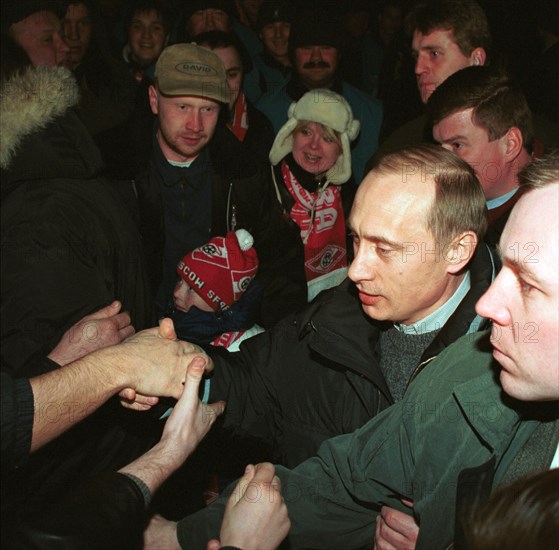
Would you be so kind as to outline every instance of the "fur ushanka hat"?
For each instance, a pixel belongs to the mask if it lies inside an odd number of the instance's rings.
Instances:
[[[326,174],[328,181],[335,184],[343,184],[352,176],[350,142],[356,138],[359,132],[360,124],[358,120],[354,120],[351,108],[347,101],[340,95],[330,90],[324,89],[316,89],[308,92],[298,101],[292,103],[288,111],[288,120],[279,131],[275,139],[269,154],[269,158],[272,164],[276,165],[288,154],[292,151],[293,143],[293,131],[300,121],[316,122],[339,132],[342,147],[342,151],[336,162]]]

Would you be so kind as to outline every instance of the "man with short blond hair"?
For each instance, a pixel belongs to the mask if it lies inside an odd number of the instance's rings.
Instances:
[[[295,244],[299,236],[284,219],[270,182],[269,169],[255,158],[240,154],[237,148],[227,147],[223,143],[230,143],[230,131],[225,124],[231,93],[224,64],[215,52],[192,43],[172,45],[164,49],[156,64],[155,83],[149,87],[149,99],[152,112],[158,119],[151,139],[152,149],[150,163],[136,180],[143,217],[142,222],[148,257],[152,259],[150,267],[157,308],[161,312],[166,309],[177,281],[176,267],[185,254],[204,244],[212,237],[243,228],[253,234],[260,263],[255,285],[260,285],[255,306],[251,304],[246,310],[233,308],[227,322],[236,323],[233,311],[249,326],[256,323],[266,327],[306,303],[306,286],[302,261],[297,255]],[[248,327],[233,324],[220,332],[240,330]],[[247,321],[243,316],[255,311],[257,318]]]

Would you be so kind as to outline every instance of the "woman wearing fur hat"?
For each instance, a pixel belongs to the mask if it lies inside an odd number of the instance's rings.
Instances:
[[[350,106],[343,97],[329,90],[318,89],[306,93],[299,101],[292,104],[288,113],[288,120],[278,133],[269,155],[277,197],[284,210],[299,227],[305,254],[305,271],[307,279],[309,302],[321,291],[336,285],[346,277],[348,263],[348,247],[345,222],[345,216],[349,213],[356,187],[351,175],[351,163],[350,144],[359,134],[360,122],[354,119]]]

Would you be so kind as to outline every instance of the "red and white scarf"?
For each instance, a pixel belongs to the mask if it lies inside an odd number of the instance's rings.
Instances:
[[[282,175],[286,186],[295,202],[289,215],[301,229],[301,238],[304,245],[306,279],[310,281],[340,268],[347,266],[347,259],[345,221],[340,190],[338,186],[326,186],[316,192],[309,192],[301,186],[285,161],[281,163]]]
[[[233,117],[231,122],[227,124],[228,127],[240,142],[244,142],[249,125],[246,98],[243,91],[241,91],[234,106]]]

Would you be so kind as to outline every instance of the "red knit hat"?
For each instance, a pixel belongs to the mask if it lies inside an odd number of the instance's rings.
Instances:
[[[208,243],[188,253],[179,263],[177,267],[177,273],[214,311],[224,311],[239,300],[256,274],[258,267],[258,257],[253,245],[254,240],[250,233],[243,229],[235,231],[228,232],[226,237],[215,237]]]

